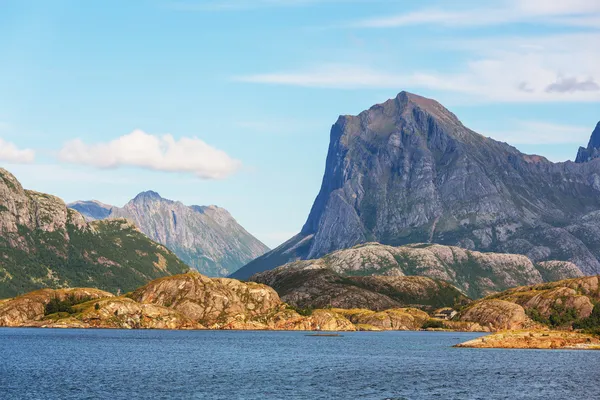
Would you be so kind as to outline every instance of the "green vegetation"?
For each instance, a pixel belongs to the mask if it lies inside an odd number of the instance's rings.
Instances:
[[[551,310],[550,315],[546,317],[536,308],[527,309],[526,313],[533,321],[552,327],[559,327],[573,324],[578,318],[577,310],[573,308],[567,308],[559,304],[555,304]]]
[[[594,306],[593,311],[589,317],[582,319],[573,323],[573,328],[577,329],[581,329],[585,332],[600,336],[600,302]]]
[[[57,313],[61,313],[74,314],[75,312],[72,306],[79,304],[84,303],[91,300],[91,297],[84,297],[78,299],[72,294],[61,300],[61,299],[57,297],[53,297],[48,304],[46,304],[44,315],[49,315]]]
[[[304,308],[296,307],[289,305],[289,308],[293,310],[302,316],[311,316],[313,313],[314,309],[310,307]]]
[[[443,321],[433,319],[429,319],[431,320],[427,320],[422,326],[421,329],[445,329],[446,327]]]
[[[80,229],[72,225],[67,225],[66,231],[47,232],[40,230],[30,230],[23,226],[19,226],[19,232],[13,235],[13,241],[20,241],[25,244],[18,249],[9,245],[7,238],[0,238],[0,252],[3,257],[0,261],[0,267],[13,277],[0,283],[0,298],[12,297],[41,288],[80,287],[94,287],[114,293],[131,291],[154,279],[169,275],[188,272],[189,268],[172,253],[162,246],[157,244],[132,227],[124,225],[124,220],[95,221],[91,225],[92,229]],[[165,261],[163,269],[158,267],[161,256]]]

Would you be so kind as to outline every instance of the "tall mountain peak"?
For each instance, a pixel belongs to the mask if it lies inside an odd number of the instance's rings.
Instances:
[[[482,251],[524,254],[536,262],[554,259],[573,262],[586,274],[600,274],[600,247],[593,241],[600,233],[600,163],[553,163],[543,157],[524,154],[507,144],[483,136],[465,127],[452,112],[434,100],[402,91],[396,97],[375,105],[355,116],[343,116],[333,125],[322,185],[305,224],[300,233],[280,246],[237,271],[232,277],[246,279],[254,273],[275,267],[292,260],[319,258],[334,251],[367,242],[377,242],[395,246],[413,243],[438,243]],[[600,126],[590,139],[590,147],[600,155]]]
[[[134,201],[139,201],[145,200],[147,201],[152,200],[159,201],[157,200],[162,200],[162,198],[159,193],[156,192],[151,190],[150,190],[139,193],[133,200]]]
[[[225,276],[269,250],[266,246],[248,232],[224,209],[213,205],[207,206],[187,206],[181,202],[163,198],[157,192],[150,190],[139,194],[123,207],[102,207],[93,202],[74,202],[69,206],[79,211],[88,219],[125,218],[131,221],[145,234],[152,239],[166,246],[185,262],[202,273],[212,276]]]
[[[582,163],[600,157],[600,121],[599,121],[591,135],[587,148],[580,147],[575,161],[577,163]]]

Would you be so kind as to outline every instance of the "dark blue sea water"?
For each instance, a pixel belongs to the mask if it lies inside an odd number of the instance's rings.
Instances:
[[[29,329],[0,329],[0,399],[353,399],[600,399],[600,351],[559,351],[456,349],[452,345],[478,336],[478,334],[430,332],[372,332],[344,333],[342,337],[308,337],[302,332],[178,331],[72,330]]]

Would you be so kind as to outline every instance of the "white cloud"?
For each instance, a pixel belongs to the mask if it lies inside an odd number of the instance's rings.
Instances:
[[[427,24],[433,24],[453,27],[474,27],[514,23],[545,24],[598,27],[598,25],[593,25],[600,17],[600,2],[596,0],[572,0],[568,2],[564,1],[540,0],[504,0],[491,7],[479,7],[461,10],[454,8],[450,10],[437,8],[433,9],[423,9],[395,15],[388,15],[363,19],[349,24],[351,27],[374,28],[386,28]]]
[[[211,146],[199,139],[186,137],[176,140],[170,135],[152,135],[139,130],[135,130],[129,134],[125,135],[106,143],[87,144],[78,139],[65,143],[58,155],[59,160],[69,163],[88,165],[100,168],[114,168],[122,166],[134,166],[158,171],[191,173],[202,179],[221,179],[230,175],[239,169],[241,165],[239,161],[232,158],[226,153]]]
[[[397,91],[427,89],[465,95],[478,101],[501,102],[600,102],[600,90],[596,90],[600,79],[600,52],[596,51],[600,38],[600,33],[582,32],[584,33],[520,37],[483,37],[478,39],[442,40],[432,44],[432,51],[436,51],[438,46],[447,51],[454,51],[457,56],[457,64],[445,69],[407,70],[401,62],[379,62],[378,65],[392,65],[393,69],[374,68],[362,64],[362,60],[355,64],[328,64],[314,65],[303,69],[239,76],[235,80],[256,83],[343,89],[388,88]],[[461,52],[468,57],[464,62],[458,61],[463,58]]]
[[[14,144],[6,141],[0,138],[0,160],[11,163],[30,163],[34,162],[35,158],[35,151],[31,149],[20,149]]]
[[[482,133],[495,139],[513,144],[569,144],[567,143],[582,144],[587,143],[594,127],[584,127],[550,123],[535,121],[518,121],[514,130],[497,132],[482,132]]]
[[[408,82],[408,78],[395,74],[373,69],[367,67],[342,64],[325,64],[302,70],[283,72],[277,72],[234,77],[233,79],[237,81],[253,83],[279,84],[297,86],[351,89],[358,88],[382,88],[399,87]]]

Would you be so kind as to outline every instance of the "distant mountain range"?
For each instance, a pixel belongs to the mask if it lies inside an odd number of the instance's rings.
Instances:
[[[413,243],[435,243],[458,246],[470,250],[523,254],[535,263],[546,260],[561,260],[573,262],[585,275],[600,274],[600,159],[600,123],[596,128],[587,148],[580,149],[576,162],[553,163],[541,156],[523,154],[512,146],[483,136],[464,126],[456,116],[436,101],[402,91],[397,97],[372,107],[356,116],[342,115],[333,126],[322,185],[306,223],[299,234],[235,272],[232,277],[243,279],[295,260],[320,258],[331,252],[367,242],[376,242],[395,246]]]
[[[175,253],[180,259],[200,272],[209,276],[226,276],[270,249],[245,230],[225,209],[214,206],[187,206],[179,202],[162,198],[157,192],[149,191],[139,194],[122,208],[104,204],[97,201],[80,201],[69,204],[68,207],[77,210],[89,220],[112,218],[125,218],[133,222],[145,234],[152,239],[164,245]]]
[[[87,222],[79,212],[69,209],[61,199],[51,195],[24,189],[16,178],[9,172],[0,168],[0,298],[13,296],[40,288],[93,287],[115,293],[130,291],[154,279],[189,271],[190,267],[181,262],[174,254],[163,246],[151,240],[125,219]]]

